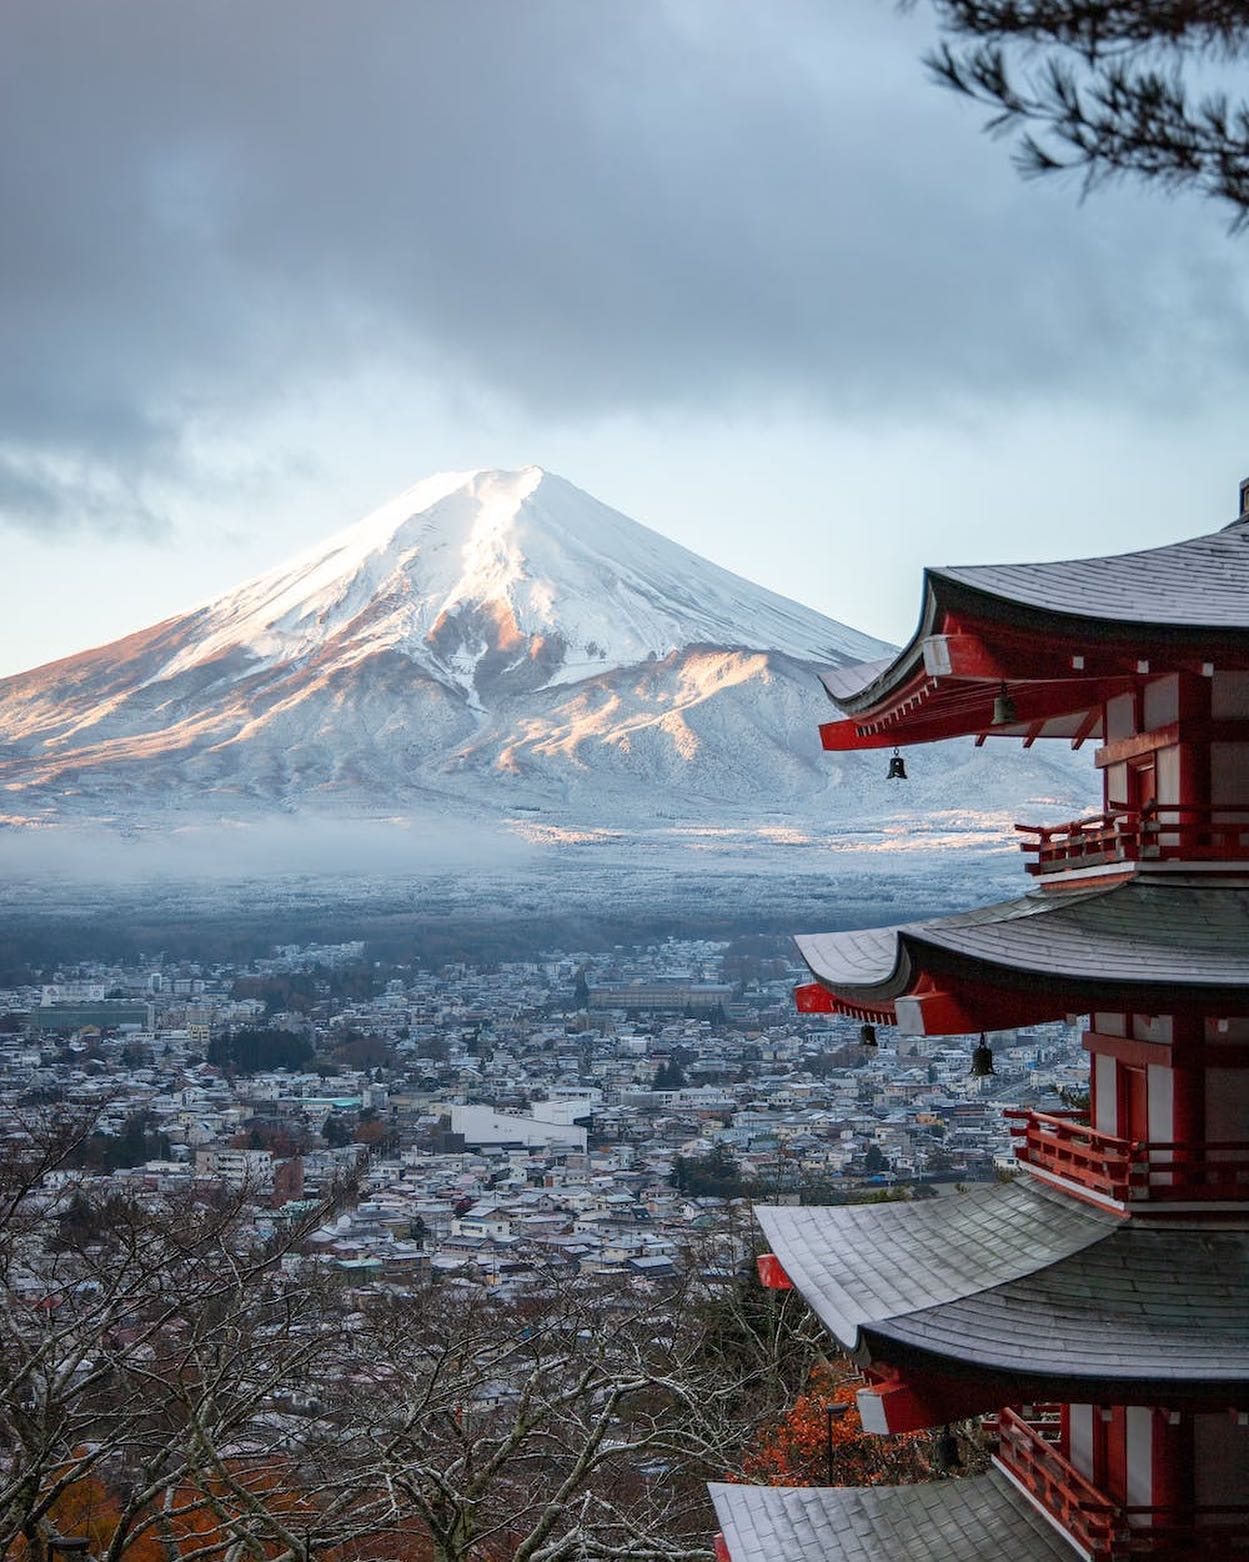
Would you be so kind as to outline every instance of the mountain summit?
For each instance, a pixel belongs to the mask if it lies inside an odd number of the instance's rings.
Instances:
[[[836,663],[881,654],[880,643],[733,575],[535,466],[514,473],[494,470],[437,474],[407,490],[349,529],[200,609],[195,639],[161,671],[167,677],[242,652],[252,665],[273,666],[317,656],[341,660],[397,649],[428,673],[484,703],[662,657],[694,644],[732,646]]]
[[[726,571],[602,504],[557,476],[532,468],[429,477],[327,542],[199,607],[103,647],[0,681],[0,781],[10,825],[89,820],[156,826],[199,817],[232,818],[276,812],[385,816],[525,814],[612,826],[666,815],[711,821],[740,815],[869,816],[883,805],[863,792],[879,775],[877,756],[825,756],[816,727],[824,708],[816,669],[879,656],[883,644]],[[930,779],[960,806],[976,783],[944,762],[931,768]],[[917,784],[888,804],[938,804],[938,792]]]

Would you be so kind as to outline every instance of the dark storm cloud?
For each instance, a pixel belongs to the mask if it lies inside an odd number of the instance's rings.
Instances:
[[[0,510],[35,527],[152,514],[145,490],[195,480],[194,441],[207,428],[239,434],[316,386],[374,366],[504,397],[551,416],[795,400],[885,422],[1028,398],[1105,397],[1189,405],[1244,356],[1238,249],[1205,213],[1130,199],[1077,208],[1070,192],[1021,187],[965,109],[924,83],[918,22],[868,0],[372,0],[352,6],[337,0],[17,0],[5,9],[0,74]]]

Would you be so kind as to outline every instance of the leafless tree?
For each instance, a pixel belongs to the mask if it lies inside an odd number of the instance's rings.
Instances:
[[[709,1558],[711,1519],[702,1482],[732,1469],[758,1417],[786,1401],[813,1341],[804,1310],[733,1280],[738,1244],[691,1256],[678,1275],[656,1283],[595,1280],[531,1264],[526,1287],[507,1299],[453,1281],[357,1294],[300,1247],[327,1207],[277,1225],[247,1189],[175,1197],[130,1193],[69,1170],[87,1127],[62,1124],[9,1146],[0,1177],[0,1552],[26,1562],[48,1562],[58,1532],[86,1535],[98,1562],[527,1562],[606,1558],[683,1562]]]
[[[335,1350],[336,1315],[313,1286],[286,1282],[280,1260],[304,1235],[298,1224],[264,1242],[253,1228],[249,1190],[219,1191],[212,1198],[121,1194],[70,1169],[91,1124],[59,1122],[7,1140],[0,1161],[0,1552],[44,1562],[64,1516],[90,1509],[93,1546],[101,1562],[119,1562],[146,1542],[148,1555],[210,1558],[252,1543],[260,1509],[289,1506],[275,1489],[245,1506],[224,1499],[258,1437],[277,1444],[280,1396],[305,1385]],[[266,1534],[279,1535],[279,1521],[270,1515]]]
[[[731,1315],[709,1303],[693,1271],[655,1289],[536,1271],[525,1299],[501,1302],[446,1286],[372,1305],[360,1331],[355,1370],[340,1382],[335,1414],[350,1431],[363,1485],[372,1484],[374,1518],[384,1517],[379,1494],[386,1492],[392,1523],[407,1528],[414,1515],[437,1562],[567,1562],[584,1558],[705,1559],[711,1525],[703,1483],[731,1468],[764,1402],[773,1406],[786,1391],[767,1352],[742,1346],[750,1365],[727,1374],[713,1335],[713,1318],[728,1327]]]

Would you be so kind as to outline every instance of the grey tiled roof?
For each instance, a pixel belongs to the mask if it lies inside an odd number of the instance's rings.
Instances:
[[[993,596],[1058,613],[1128,623],[1239,629],[1249,628],[1249,521],[1241,520],[1220,531],[1149,550],[1073,561],[938,568],[929,572],[934,579],[956,582]]]
[[[1249,1235],[1243,1232],[1150,1229],[1129,1222],[1090,1247],[1025,1278],[889,1322],[880,1333],[885,1338],[1005,1371],[1082,1378],[1243,1384],[1249,1381]]]
[[[895,654],[887,657],[825,670],[820,673],[821,681],[831,698],[835,700],[842,695],[851,696],[888,670],[898,658]]]
[[[989,1371],[1095,1382],[1120,1381],[1249,1384],[1249,1231],[1145,1227],[1023,1180],[934,1201],[869,1206],[759,1208],[756,1213],[767,1239],[804,1299],[845,1349],[890,1361],[890,1343]]]
[[[1075,1551],[1004,1477],[995,1470],[987,1475],[908,1486],[864,1488],[792,1488],[715,1484],[709,1487],[732,1562],[1071,1562]]]
[[[1076,980],[1097,980],[1113,990],[1114,984],[1249,987],[1249,892],[1232,886],[1210,887],[1170,880],[1147,882],[1139,878],[1106,888],[1034,892],[1014,900],[942,918],[877,929],[797,936],[797,947],[816,978],[834,991],[887,1001],[908,991],[927,949],[947,951],[999,968]]]
[[[1058,615],[1111,625],[1137,626],[1156,625],[1171,631],[1243,632],[1249,629],[1249,521],[1237,521],[1223,530],[1154,549],[1118,555],[1055,562],[931,568],[925,572],[920,624],[910,642],[891,660],[878,659],[826,671],[821,678],[833,701],[862,708],[910,675],[919,664],[921,642],[941,622],[944,604],[954,607],[969,590],[1026,612]]]
[[[854,1349],[861,1328],[975,1295],[989,1288],[1024,1276],[1101,1240],[1115,1225],[1117,1218],[1024,1181],[975,1189],[961,1196],[917,1202],[823,1207],[756,1207],[755,1216],[790,1278],[820,1319],[845,1348]]]

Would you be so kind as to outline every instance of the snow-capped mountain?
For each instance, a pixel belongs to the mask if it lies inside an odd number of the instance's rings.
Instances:
[[[716,816],[728,810],[879,815],[879,756],[823,756],[815,729],[826,710],[813,670],[882,655],[883,644],[730,573],[607,507],[559,477],[535,468],[432,476],[318,547],[198,608],[107,646],[0,681],[0,811],[13,823],[87,817],[151,823],[189,812],[224,817],[274,809],[367,814],[454,809],[560,811],[611,822],[663,813]],[[994,764],[986,756],[940,760],[912,801],[964,803]],[[1063,793],[1065,772],[1015,760],[1011,793]]]
[[[551,474],[532,466],[518,472],[442,473],[418,483],[343,533],[202,608],[195,641],[160,670],[164,678],[242,650],[257,663],[274,667],[337,647],[342,661],[393,648],[467,696],[546,687],[658,658],[693,644],[726,645],[838,662],[880,654],[882,644],[725,571]]]

